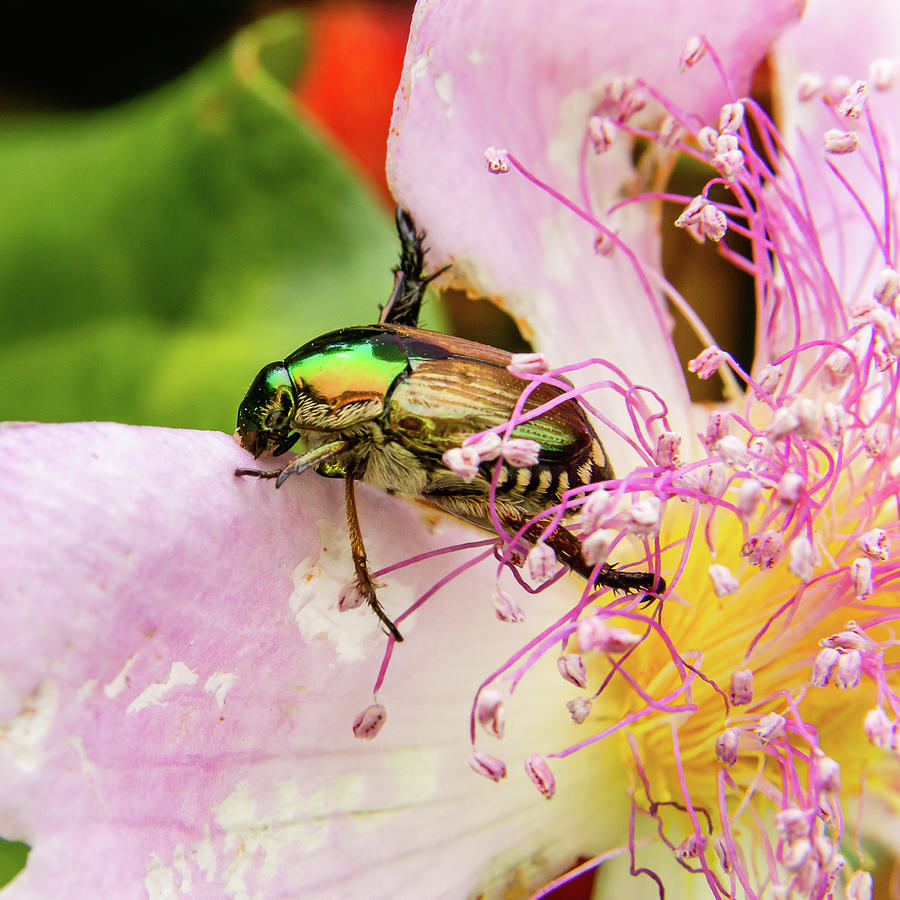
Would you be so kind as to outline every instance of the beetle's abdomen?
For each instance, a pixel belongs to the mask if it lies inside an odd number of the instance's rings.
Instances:
[[[500,460],[482,464],[479,474],[473,481],[466,482],[444,467],[434,469],[426,493],[429,498],[448,509],[456,504],[445,502],[451,498],[466,498],[468,509],[480,508],[479,520],[489,528],[488,504],[491,482],[497,467],[495,496],[498,506],[530,515],[540,512],[558,503],[568,489],[608,480],[613,476],[601,442],[596,438],[587,457],[580,465],[575,466],[557,463],[539,464],[528,467],[513,467]],[[471,512],[465,517],[472,520]]]

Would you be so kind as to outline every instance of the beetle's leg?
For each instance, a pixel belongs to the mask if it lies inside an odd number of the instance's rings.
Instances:
[[[326,461],[343,452],[349,446],[349,442],[345,440],[339,440],[324,444],[297,457],[281,468],[276,470],[259,470],[240,468],[235,470],[235,476],[254,476],[260,478],[276,478],[276,488],[279,488],[290,475],[299,474],[314,466]]]
[[[403,641],[403,637],[397,628],[385,612],[377,598],[374,585],[367,571],[367,559],[358,517],[355,498],[354,483],[353,478],[345,478],[345,499],[351,551],[356,573],[356,585],[362,596],[396,641]]]
[[[596,582],[607,587],[627,593],[642,591],[662,596],[666,589],[666,581],[654,572],[634,571],[622,571],[611,565],[604,563],[597,572]],[[587,580],[591,578],[594,567],[586,563],[581,554],[581,541],[564,527],[559,526],[544,540],[567,566]],[[523,537],[532,544],[540,539],[543,529],[540,523],[535,523],[526,530]]]
[[[423,245],[425,234],[416,230],[415,224],[410,214],[399,205],[394,216],[401,247],[399,266],[394,268],[395,280],[392,293],[379,318],[379,324],[390,324],[417,327],[421,302],[428,284],[449,268],[447,266],[423,278],[422,272],[424,265],[425,249]]]
[[[286,466],[275,470],[259,470],[243,468],[238,468],[234,470],[234,476],[253,476],[261,479],[276,478],[283,472]]]

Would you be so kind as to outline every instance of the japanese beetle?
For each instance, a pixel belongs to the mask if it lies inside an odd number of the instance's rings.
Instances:
[[[558,501],[565,490],[615,477],[602,444],[580,404],[571,398],[533,420],[517,425],[513,435],[540,443],[537,465],[515,468],[503,461],[482,463],[474,479],[466,481],[443,464],[443,452],[461,446],[468,437],[507,422],[525,386],[508,368],[512,354],[494,347],[416,328],[426,284],[442,272],[423,277],[424,240],[408,213],[398,207],[396,220],[402,248],[393,291],[377,325],[346,328],[315,338],[283,360],[266,365],[256,377],[239,407],[236,438],[255,457],[283,454],[300,442],[299,455],[277,472],[238,469],[235,474],[274,477],[278,488],[289,476],[313,467],[322,476],[344,479],[347,515],[358,590],[397,641],[403,638],[381,606],[367,570],[366,556],[355,504],[354,481],[362,481],[387,492],[426,502],[492,532],[489,492],[494,466],[498,465],[495,512],[509,532],[518,530],[525,521]],[[650,572],[624,572],[604,564],[596,581],[618,590],[664,592],[665,582]],[[594,569],[583,561],[579,539],[563,527],[557,527],[546,541],[572,570],[589,579]],[[561,395],[559,387],[538,385],[524,406],[527,412]],[[542,527],[533,525],[524,535],[531,543],[540,538]]]

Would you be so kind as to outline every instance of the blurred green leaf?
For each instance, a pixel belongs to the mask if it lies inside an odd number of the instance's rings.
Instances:
[[[34,118],[0,125],[0,418],[49,420],[110,419],[133,423],[232,429],[237,405],[256,370],[316,335],[340,326],[374,321],[391,288],[396,245],[390,218],[330,147],[296,114],[288,87],[303,59],[302,19],[289,13],[255,23],[230,48],[160,92],[99,114]]]
[[[25,866],[30,847],[22,842],[11,842],[0,838],[0,887],[9,883]]]

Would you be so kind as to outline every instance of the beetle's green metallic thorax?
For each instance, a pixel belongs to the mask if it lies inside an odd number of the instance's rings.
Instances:
[[[417,329],[409,329],[409,333],[387,326],[366,326],[344,329],[324,335],[306,344],[285,359],[284,364],[294,384],[296,400],[293,422],[297,429],[319,428],[329,430],[343,430],[379,418],[388,405],[395,386],[406,378],[421,360],[445,359],[451,355],[448,350],[416,336]]]
[[[339,431],[380,417],[384,411],[386,397],[395,381],[406,371],[408,364],[401,348],[374,329],[352,328],[325,335],[303,346],[285,359],[284,364],[294,386],[295,400],[292,425],[296,430],[313,429]]]

